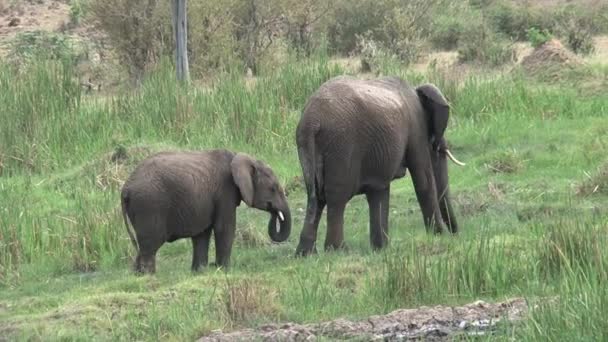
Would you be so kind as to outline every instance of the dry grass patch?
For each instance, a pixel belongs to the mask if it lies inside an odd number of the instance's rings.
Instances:
[[[239,227],[236,229],[235,236],[235,240],[238,245],[247,248],[256,248],[266,246],[270,244],[268,237],[260,231],[255,229],[255,224],[250,223],[245,226]]]
[[[487,164],[486,162],[486,168],[495,173],[514,173],[520,171],[524,166],[525,162],[520,153],[517,150],[513,149],[498,154],[493,157]]]
[[[561,78],[564,73],[578,68],[584,64],[583,60],[575,54],[562,45],[560,41],[556,39],[552,39],[536,48],[528,55],[521,60],[521,65],[526,74],[544,78],[551,80],[557,80]]]
[[[277,294],[275,290],[260,282],[252,279],[244,279],[236,280],[227,278],[220,299],[226,315],[229,321],[234,325],[238,325],[241,323],[254,320],[257,318],[264,318],[268,320],[276,321],[280,313],[280,309],[276,303]]]
[[[577,195],[586,196],[596,194],[608,194],[608,161],[601,166],[592,174],[585,172],[585,180],[584,180],[576,186],[576,191],[575,189]]]
[[[122,185],[136,164],[153,153],[153,149],[146,146],[138,146],[127,148],[123,146],[117,146],[114,151],[104,154],[87,165],[82,169],[82,173],[86,176],[93,177],[94,184],[102,191],[111,190],[118,190]]]

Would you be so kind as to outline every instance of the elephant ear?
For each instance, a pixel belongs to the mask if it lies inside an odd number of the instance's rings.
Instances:
[[[231,163],[231,170],[233,179],[241,194],[243,200],[249,207],[253,206],[254,188],[254,184],[253,180],[256,172],[255,168],[254,161],[251,157],[243,153],[237,153]]]
[[[449,105],[446,99],[437,87],[432,84],[425,84],[415,88],[423,106],[429,115],[432,142],[437,143],[442,140],[445,131],[447,127],[449,115]]]

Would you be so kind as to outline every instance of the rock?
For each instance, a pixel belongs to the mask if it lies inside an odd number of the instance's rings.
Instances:
[[[248,329],[224,333],[220,331],[215,331],[210,334],[199,339],[198,342],[259,340],[266,341],[307,341],[321,339],[341,340],[348,339],[359,339],[375,341],[392,341],[415,340],[444,341],[449,340],[457,334],[482,335],[491,333],[497,323],[502,320],[513,322],[522,319],[528,308],[524,299],[516,298],[505,302],[495,304],[479,301],[459,307],[439,306],[397,310],[385,315],[372,316],[364,320],[354,321],[339,319],[322,323],[302,325],[294,323],[274,324],[265,325],[258,329]]]

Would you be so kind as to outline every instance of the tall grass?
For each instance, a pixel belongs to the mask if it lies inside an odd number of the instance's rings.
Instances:
[[[148,76],[141,89],[106,98],[88,98],[81,94],[74,72],[69,65],[58,62],[36,62],[26,65],[20,73],[8,67],[0,67],[0,106],[6,109],[0,112],[0,166],[3,178],[2,206],[5,213],[0,220],[0,273],[6,276],[7,270],[18,268],[19,264],[54,260],[64,268],[89,271],[105,260],[123,260],[128,252],[128,246],[123,243],[124,233],[116,211],[116,194],[118,183],[128,170],[122,164],[110,162],[107,153],[119,148],[138,159],[153,151],[152,143],[162,141],[164,145],[192,148],[221,148],[245,149],[259,156],[288,155],[295,161],[295,154],[292,150],[295,125],[307,96],[328,78],[341,73],[340,69],[328,63],[326,56],[320,55],[316,59],[282,66],[255,80],[245,80],[240,74],[228,74],[220,81],[208,88],[198,89],[178,86],[170,63],[166,61]],[[130,146],[143,147],[139,152]]]
[[[137,325],[137,339],[166,335],[195,338],[202,327],[213,329],[222,324],[239,325],[258,320],[283,318],[302,321],[334,318],[339,315],[361,315],[422,304],[463,302],[478,298],[500,298],[508,296],[560,296],[560,300],[543,302],[521,332],[521,339],[558,339],[578,329],[588,329],[588,339],[604,339],[605,291],[608,255],[604,248],[607,225],[604,217],[580,218],[558,213],[561,220],[537,219],[527,223],[518,222],[513,212],[518,206],[500,201],[522,201],[521,206],[557,196],[545,193],[566,191],[558,186],[571,179],[581,160],[594,159],[602,152],[584,146],[601,146],[596,126],[581,131],[586,136],[574,137],[585,124],[601,122],[608,98],[599,96],[582,98],[570,88],[539,85],[517,75],[469,79],[460,85],[438,74],[413,75],[396,67],[390,71],[415,83],[434,82],[449,96],[453,111],[449,135],[462,151],[464,145],[472,161],[468,169],[450,171],[455,197],[467,187],[482,202],[491,201],[502,210],[484,212],[482,221],[463,215],[463,233],[457,237],[431,237],[401,229],[391,229],[391,239],[407,234],[407,242],[398,242],[382,253],[339,253],[305,261],[285,257],[293,253],[295,237],[285,246],[239,246],[234,286],[229,285],[222,302],[204,286],[215,277],[209,273],[192,281],[191,288],[166,291],[178,297],[180,306],[173,305],[155,287],[172,276],[190,277],[172,270],[159,280],[125,278],[109,285],[91,284],[84,292],[96,287],[99,297],[82,299],[85,304],[100,300],[107,289],[136,294],[149,290],[153,309],[143,303],[116,313],[125,320],[111,336],[123,337]],[[247,151],[270,161],[282,179],[300,173],[294,146],[294,131],[306,99],[326,80],[344,72],[327,60],[327,56],[321,55],[309,60],[291,61],[253,80],[229,73],[207,87],[178,87],[171,65],[166,61],[148,76],[140,89],[102,98],[83,95],[69,66],[54,61],[29,64],[21,74],[5,66],[0,68],[0,146],[0,286],[9,289],[23,280],[44,279],[61,274],[97,275],[92,271],[106,271],[110,279],[118,264],[123,271],[133,253],[119,213],[118,189],[134,164],[151,152],[163,148],[200,148],[223,147]],[[488,156],[504,150],[504,143],[525,147],[526,160],[541,156],[522,169],[530,173],[549,164],[554,168],[555,149],[560,149],[560,163],[568,174],[556,183],[546,181],[548,168],[535,176],[518,169],[511,173],[485,173],[483,165]],[[417,203],[402,201],[403,187],[392,193],[400,200],[391,216],[391,226],[420,225]],[[367,217],[360,198],[345,220],[356,227],[348,233],[366,239]],[[294,213],[305,206],[305,197],[300,187],[289,198]],[[178,253],[160,258],[164,270],[177,259],[182,263],[186,253]],[[488,182],[504,183],[496,199],[488,199]],[[239,217],[253,227],[266,227],[252,213]],[[247,279],[258,273],[263,282],[251,281],[243,288],[240,278]],[[403,221],[403,203],[417,220]],[[200,311],[223,314],[227,317],[200,317]],[[97,312],[93,310],[85,318],[97,322]],[[294,226],[301,224],[302,214],[294,215]],[[267,297],[272,298],[272,307],[265,308]],[[205,300],[190,301],[201,293]],[[547,127],[563,131],[542,131]]]
[[[82,95],[73,70],[61,62],[37,62],[29,64],[20,73],[8,67],[0,67],[0,104],[5,110],[1,112],[0,165],[2,169],[3,205],[0,251],[0,267],[13,270],[23,263],[37,263],[43,255],[45,260],[71,260],[69,268],[86,270],[93,269],[104,260],[122,260],[129,253],[116,213],[116,191],[131,165],[149,153],[164,146],[191,148],[225,147],[247,151],[276,162],[272,165],[291,176],[299,173],[294,145],[294,133],[298,118],[307,98],[326,80],[344,71],[329,62],[326,55],[320,54],[312,59],[289,62],[256,79],[246,79],[238,74],[228,74],[207,88],[183,87],[176,84],[171,64],[166,61],[147,77],[141,89],[103,98],[93,98]],[[429,79],[445,89],[453,104],[455,124],[482,125],[489,120],[532,120],[545,112],[553,112],[565,118],[599,114],[608,106],[606,98],[581,99],[569,89],[536,86],[516,76],[485,80],[473,78],[459,86],[434,73]],[[116,149],[123,150],[132,157],[127,165],[111,161],[107,154]],[[412,76],[406,71],[394,70],[396,74],[417,83],[428,81],[420,75]],[[67,250],[60,248],[62,244],[70,246]]]
[[[1,126],[0,149],[3,174],[14,175],[27,170],[37,173],[51,171],[80,163],[93,153],[108,148],[113,144],[158,139],[181,145],[192,144],[207,146],[232,146],[236,144],[247,145],[257,149],[265,149],[269,141],[278,142],[274,149],[286,150],[292,143],[294,124],[309,94],[328,78],[342,73],[339,67],[328,64],[326,56],[317,59],[282,66],[273,70],[266,76],[248,83],[239,73],[227,74],[218,82],[207,89],[184,88],[177,85],[171,64],[166,61],[148,76],[142,89],[98,101],[82,97],[74,72],[69,65],[51,61],[29,64],[19,75],[9,67],[0,67],[0,103],[5,109],[0,114],[0,120],[7,124]]]

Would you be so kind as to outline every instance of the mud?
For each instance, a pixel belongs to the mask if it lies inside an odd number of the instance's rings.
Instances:
[[[215,331],[210,334],[199,339],[198,342],[243,341],[310,341],[320,339],[349,339],[373,341],[403,341],[410,340],[443,341],[451,340],[459,335],[470,336],[487,335],[495,332],[500,322],[513,323],[522,319],[528,310],[528,306],[524,298],[515,298],[501,303],[488,303],[480,301],[457,307],[444,306],[424,307],[413,309],[400,309],[385,315],[372,316],[364,320],[354,321],[339,319],[327,322],[303,325],[294,323],[274,324],[266,325],[256,329],[248,329],[224,333],[220,331]]]

